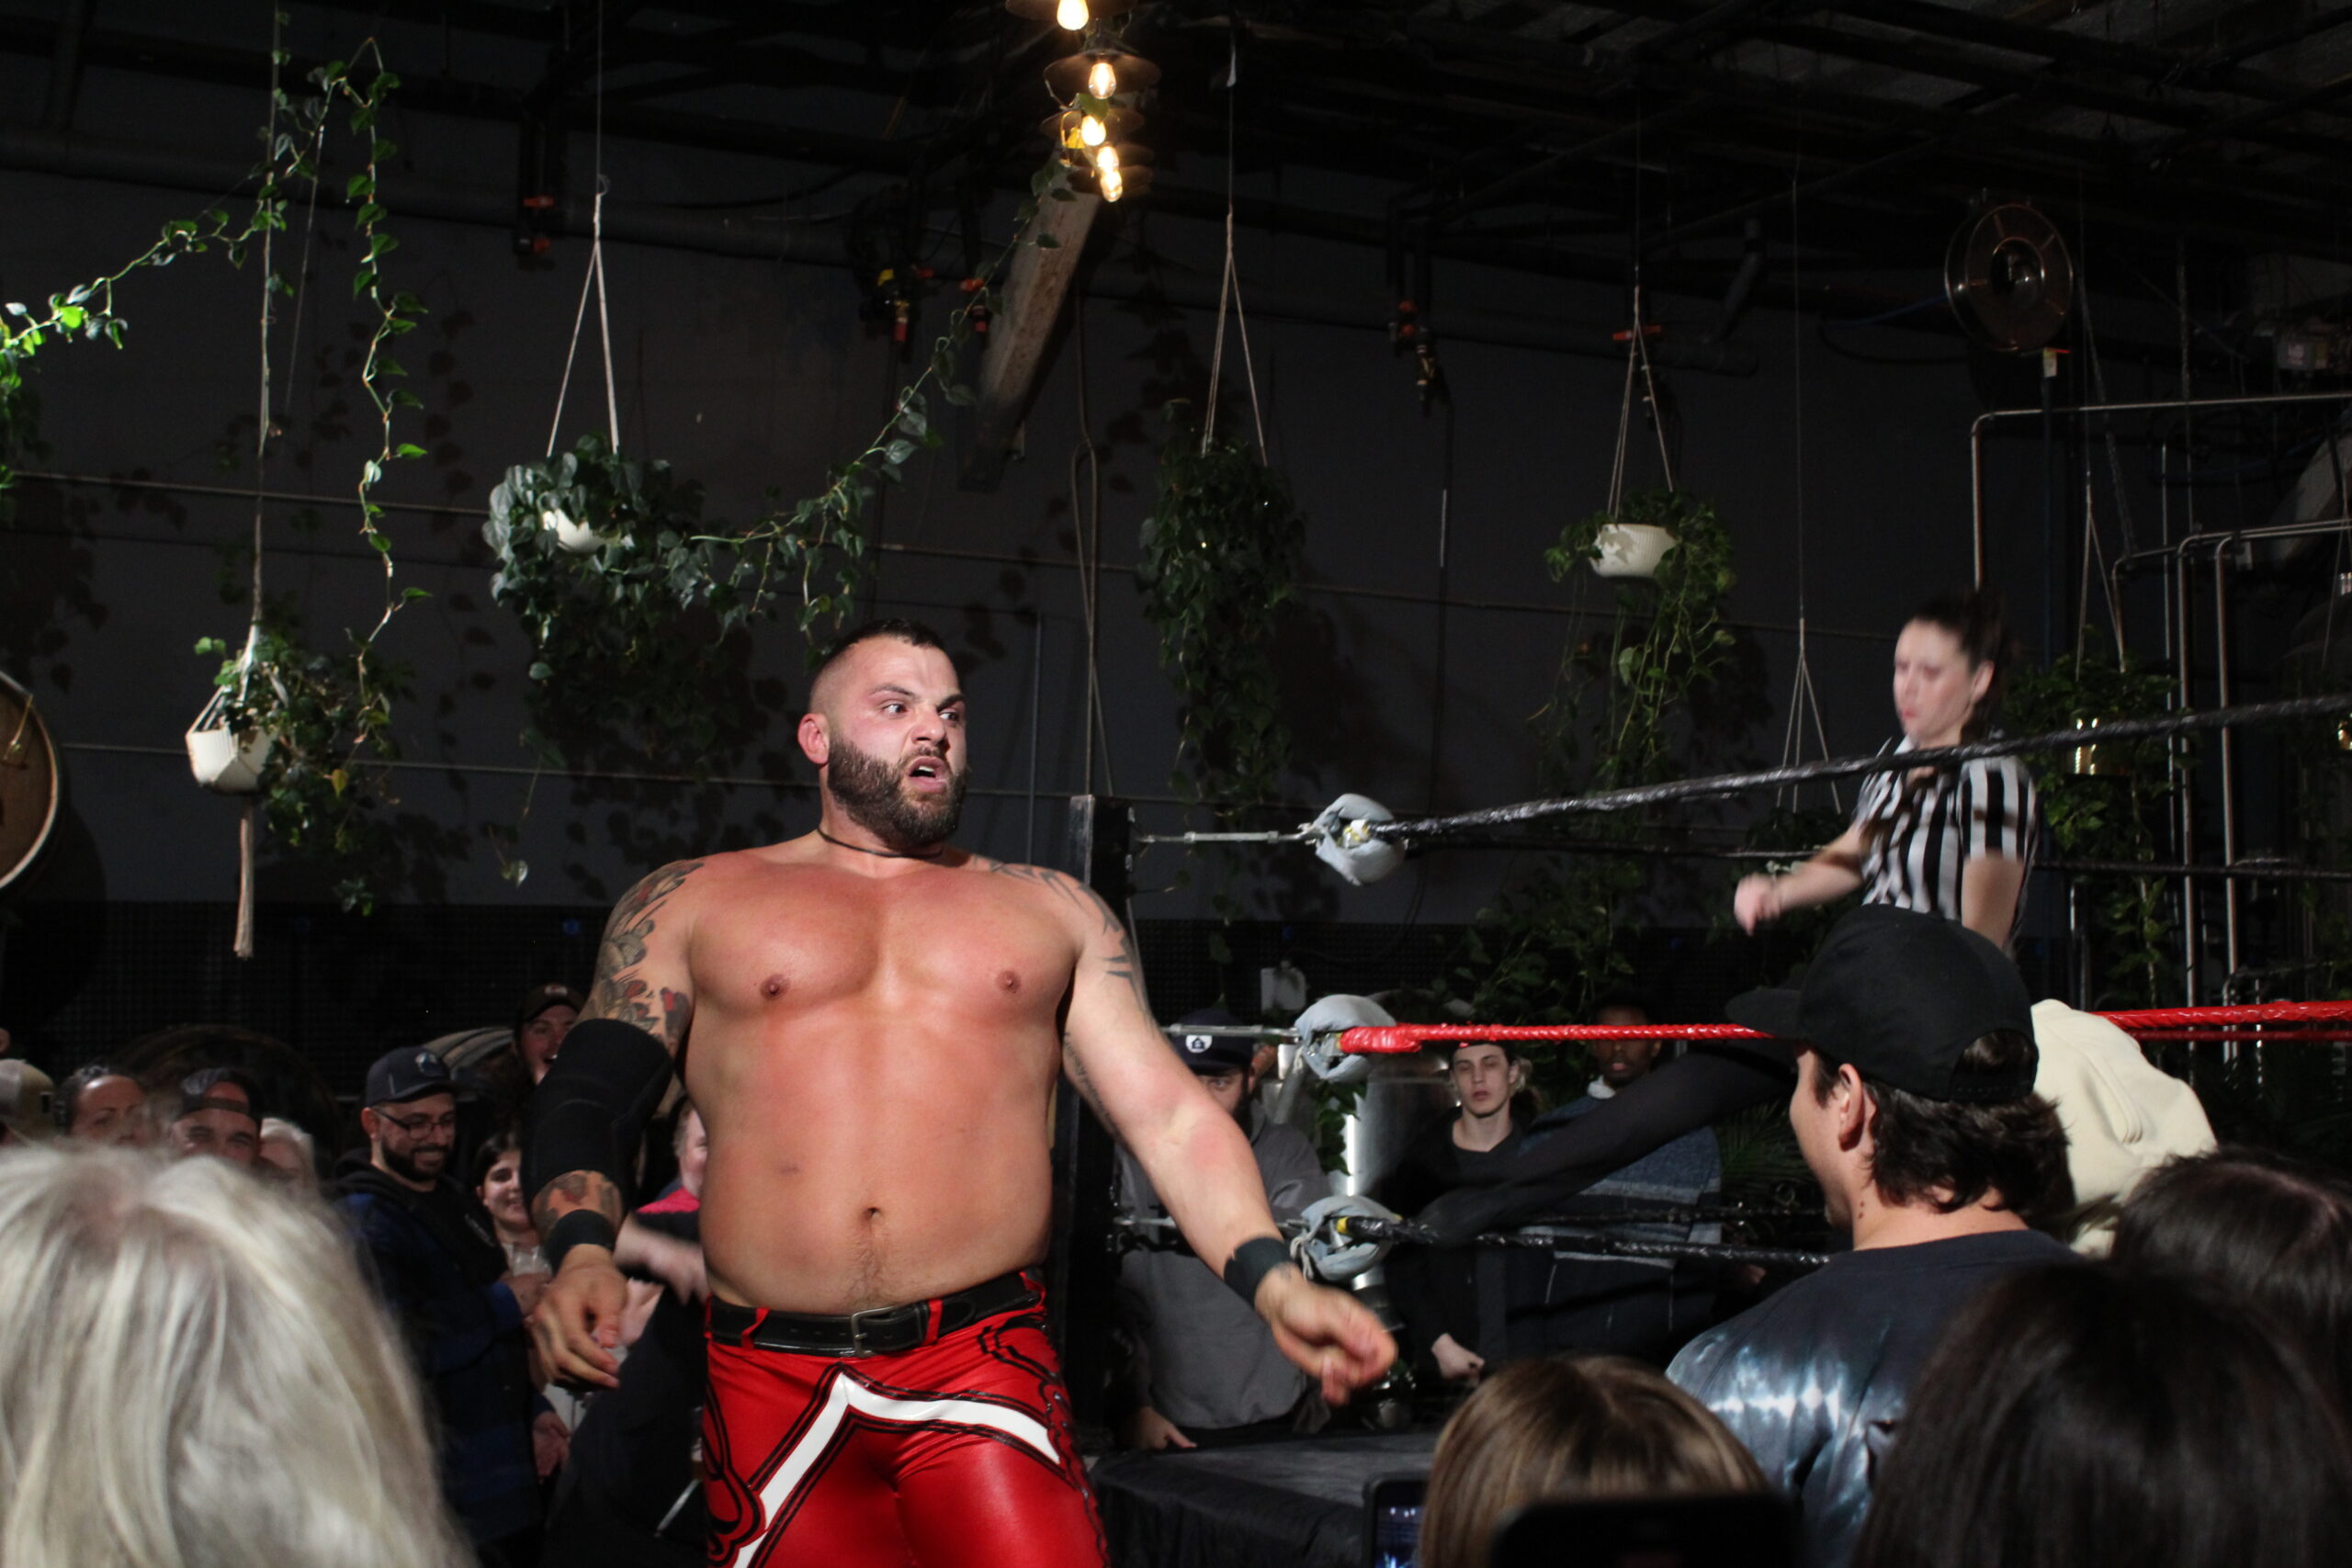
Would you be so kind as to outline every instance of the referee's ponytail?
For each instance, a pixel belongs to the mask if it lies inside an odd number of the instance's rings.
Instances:
[[[1973,589],[1963,592],[1936,597],[1915,610],[1905,625],[1925,623],[1940,627],[1954,637],[1972,671],[1989,664],[1994,673],[1984,695],[1974,704],[1961,733],[1963,743],[1984,739],[1991,729],[2004,694],[2007,670],[2014,656],[2014,648],[2005,625],[1997,595],[1987,589]]]

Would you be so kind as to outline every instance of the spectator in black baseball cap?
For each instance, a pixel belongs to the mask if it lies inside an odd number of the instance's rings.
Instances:
[[[571,1028],[584,1009],[584,1000],[575,989],[558,981],[532,986],[523,996],[514,1021],[515,1052],[534,1085],[544,1078]]]
[[[369,1145],[346,1156],[339,1168],[337,1206],[369,1254],[372,1276],[407,1338],[439,1419],[443,1491],[486,1561],[535,1557],[540,1512],[531,1434],[535,1400],[523,1324],[545,1286],[546,1274],[514,1275],[491,1218],[477,1198],[448,1173],[458,1124],[458,1087],[442,1057],[421,1044],[387,1052],[367,1072],[361,1122]]]
[[[1997,945],[1958,923],[1883,905],[1859,908],[1835,926],[1798,988],[1750,991],[1728,1005],[1729,1018],[1794,1047],[1800,1077],[1788,1110],[1803,1155],[1824,1190],[1830,1221],[1852,1235],[1853,1250],[1694,1341],[1673,1360],[1668,1376],[1716,1412],[1758,1459],[1770,1481],[1797,1499],[1810,1568],[1838,1568],[1848,1561],[1869,1503],[1875,1452],[1901,1416],[1910,1387],[1952,1313],[1984,1289],[2028,1266],[2072,1261],[2074,1254],[2029,1222],[2055,1219],[2073,1205],[2063,1131],[2053,1108],[2032,1091],[2038,1061],[2027,990],[2015,966]]]
[[[261,1113],[259,1089],[252,1078],[235,1068],[217,1067],[194,1072],[182,1080],[177,1110],[167,1130],[166,1146],[174,1157],[202,1156],[222,1158],[249,1169],[258,1156]]]
[[[1201,1260],[1188,1252],[1141,1248],[1123,1258],[1116,1301],[1123,1338],[1131,1352],[1125,1436],[1131,1446],[1150,1450],[1227,1446],[1285,1436],[1318,1426],[1326,1412],[1306,1378],[1279,1352],[1264,1322]],[[1249,1136],[1270,1207],[1278,1222],[1295,1217],[1329,1190],[1313,1146],[1299,1130],[1270,1119],[1255,1102],[1257,1037],[1250,1033],[1216,1032],[1243,1027],[1229,1012],[1212,1007],[1189,1013],[1168,1033],[1171,1047],[1222,1108],[1236,1118]],[[1119,1191],[1122,1207],[1138,1216],[1162,1217],[1166,1213],[1137,1160],[1121,1151]]]

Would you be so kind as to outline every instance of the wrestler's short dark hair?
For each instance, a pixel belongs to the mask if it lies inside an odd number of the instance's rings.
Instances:
[[[2066,1161],[2067,1140],[2052,1102],[2034,1093],[1996,1104],[1937,1100],[1871,1080],[1856,1069],[1874,1104],[1871,1179],[1889,1201],[1902,1205],[1931,1201],[1940,1213],[1953,1213],[1996,1192],[2001,1205],[2038,1228],[2055,1228],[2074,1206],[2074,1190]],[[2014,1031],[1995,1031],[1973,1041],[1958,1058],[1957,1076],[1995,1076],[2013,1071],[2038,1054],[2032,1038]],[[1827,1103],[1842,1061],[1816,1048],[1813,1090],[1817,1103]]]
[[[842,635],[829,646],[811,675],[810,689],[812,697],[827,673],[853,649],[863,643],[882,638],[895,638],[917,648],[948,651],[937,633],[920,621],[890,616],[868,621]]]

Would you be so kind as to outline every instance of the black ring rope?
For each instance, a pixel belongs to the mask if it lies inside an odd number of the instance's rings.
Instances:
[[[2336,694],[2171,714],[2160,718],[2102,723],[2091,729],[2071,729],[1858,758],[1832,759],[1750,772],[1665,782],[1443,816],[1364,824],[1365,836],[1386,840],[1406,840],[1575,815],[1617,812],[1651,806],[1829,780],[1950,765],[2021,753],[2067,750],[2088,745],[2154,739],[2205,730],[2352,714],[2352,694]]]

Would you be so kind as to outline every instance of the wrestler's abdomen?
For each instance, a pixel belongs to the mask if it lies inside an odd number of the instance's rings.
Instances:
[[[694,946],[695,1009],[687,1059],[688,1084],[711,1132],[702,1234],[714,1289],[724,1299],[794,1311],[838,1314],[942,1295],[1040,1259],[1045,1252],[1051,1205],[1047,1107],[1059,1066],[1058,1010],[1074,959],[1068,933],[1036,908],[1033,893],[984,874],[945,871],[881,883],[815,868],[779,878],[768,895],[730,907],[723,923],[701,917]]]

